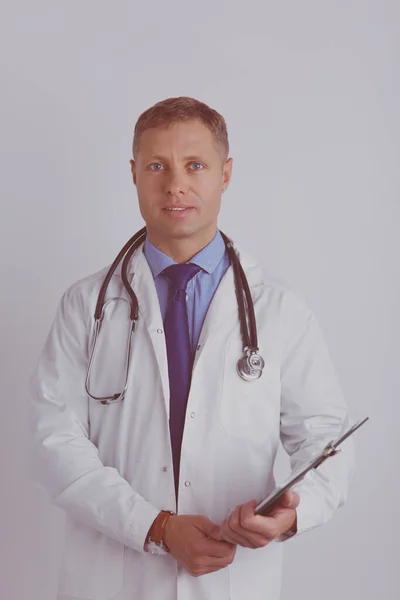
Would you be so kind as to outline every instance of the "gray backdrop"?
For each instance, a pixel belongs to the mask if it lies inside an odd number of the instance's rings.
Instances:
[[[304,295],[320,321],[354,419],[368,414],[372,420],[357,434],[358,469],[348,502],[330,523],[287,543],[283,600],[390,599],[398,598],[399,514],[398,442],[399,406],[399,185],[399,86],[400,6],[397,0],[313,0],[224,2],[216,0],[131,2],[27,0],[2,4],[1,27],[1,261],[1,483],[0,506],[1,531],[0,592],[8,600],[54,600],[63,535],[63,514],[36,489],[29,470],[27,411],[27,384],[63,291],[74,281],[110,263],[121,246],[142,224],[128,166],[133,125],[143,109],[168,96],[191,95],[222,111],[228,122],[234,166],[233,183],[223,199],[220,226],[268,269]]]

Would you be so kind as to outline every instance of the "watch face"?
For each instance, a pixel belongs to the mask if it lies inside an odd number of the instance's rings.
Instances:
[[[162,542],[158,543],[159,542],[149,541],[147,548],[148,552],[149,552],[154,555],[167,556],[168,552],[166,548]]]

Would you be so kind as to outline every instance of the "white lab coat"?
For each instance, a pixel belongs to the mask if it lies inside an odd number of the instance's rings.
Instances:
[[[132,258],[129,271],[140,308],[138,325],[133,337],[128,389],[124,401],[107,407],[89,398],[85,392],[85,377],[94,331],[93,313],[105,270],[74,284],[64,295],[32,381],[30,415],[33,438],[33,459],[37,480],[55,504],[66,510],[66,538],[59,581],[58,600],[249,600],[278,600],[281,580],[282,543],[276,541],[257,551],[238,547],[233,565],[200,578],[189,575],[171,556],[157,557],[143,551],[144,539],[159,510],[176,510],[169,430],[169,388],[166,346],[155,283],[141,247]],[[316,319],[300,298],[283,284],[272,279],[247,255],[239,253],[254,299],[260,351],[267,364],[260,380],[245,383],[236,373],[236,361],[243,355],[232,267],[226,272],[211,303],[200,336],[194,366],[182,447],[178,513],[204,515],[219,524],[229,509],[252,498],[261,499],[274,488],[273,466],[280,439],[290,456],[293,469],[307,460],[349,424],[342,393]],[[298,488],[301,500],[298,512],[298,534],[328,521],[337,507],[344,503],[353,468],[351,440],[343,444],[344,450],[307,477]],[[116,392],[121,384],[128,328],[126,302],[108,304],[92,379],[92,393]],[[111,280],[107,297],[126,296],[118,271]]]

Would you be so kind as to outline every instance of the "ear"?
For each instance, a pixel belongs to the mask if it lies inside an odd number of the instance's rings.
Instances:
[[[233,160],[234,159],[230,158],[225,161],[225,162],[223,166],[223,187],[224,191],[227,189],[230,183],[232,175]]]
[[[130,164],[132,175],[134,185],[136,186],[136,178],[137,180],[136,173],[136,165],[135,161],[131,159],[130,162]]]

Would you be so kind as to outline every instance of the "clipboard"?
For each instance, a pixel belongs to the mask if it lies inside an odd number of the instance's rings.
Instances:
[[[301,481],[310,470],[318,468],[326,459],[337,454],[341,450],[337,447],[350,436],[366,422],[370,418],[367,417],[357,422],[337,439],[328,443],[320,454],[316,456],[305,466],[291,474],[289,479],[275,489],[263,500],[255,507],[254,514],[266,516],[278,505],[280,497],[286,492],[290,490],[294,485]]]

